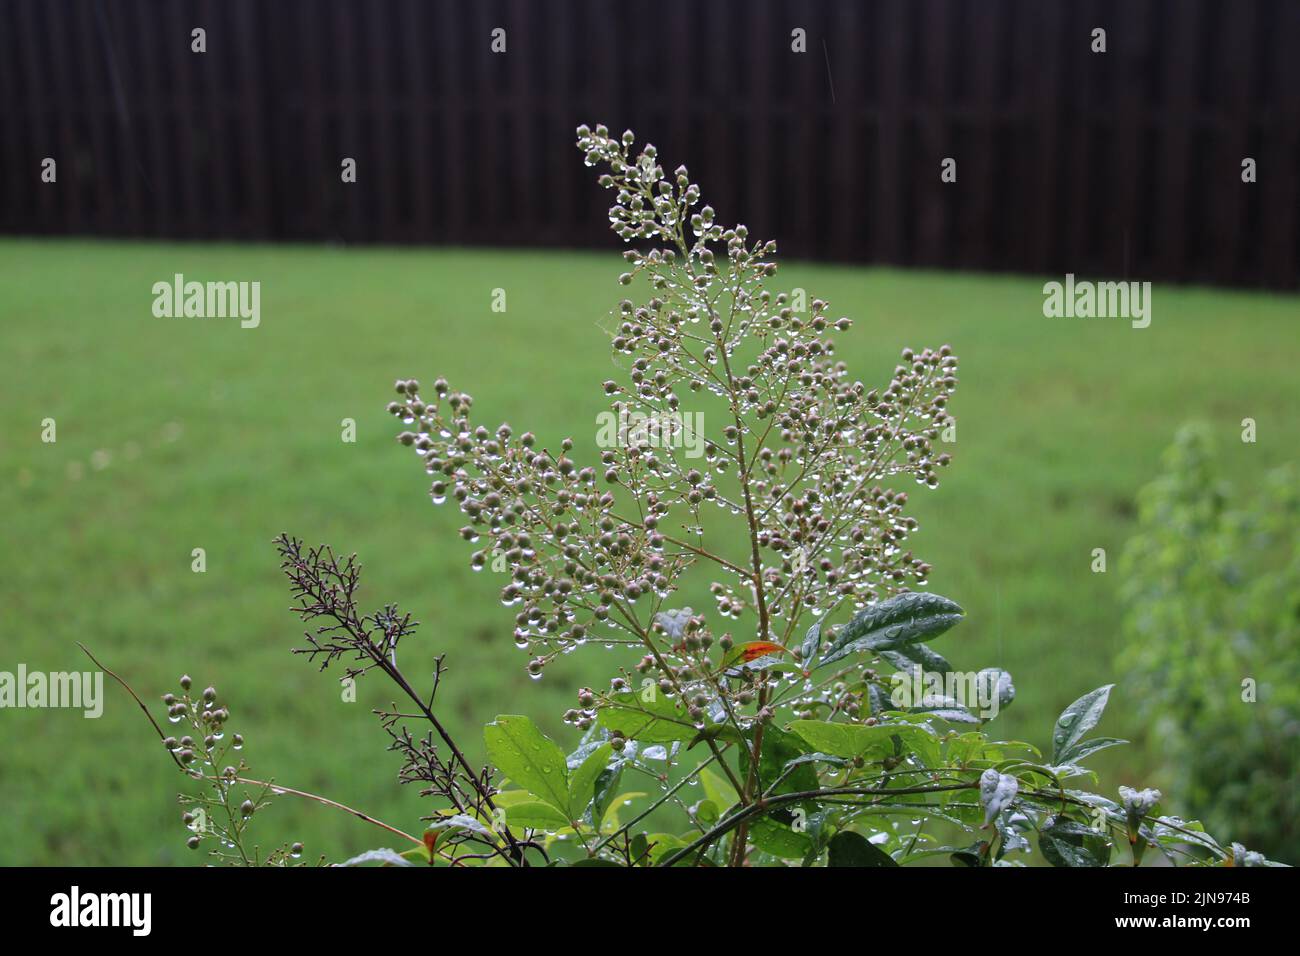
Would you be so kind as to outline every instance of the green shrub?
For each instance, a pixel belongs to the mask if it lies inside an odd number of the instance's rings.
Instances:
[[[1300,803],[1295,784],[1300,755],[1300,475],[1290,465],[1269,474],[1254,499],[1244,499],[1218,478],[1212,445],[1203,429],[1184,428],[1165,455],[1165,472],[1141,492],[1139,528],[1122,557],[1127,645],[1117,661],[1149,721],[1159,751],[1167,756],[1166,775],[1179,806],[1205,820],[1214,829],[1286,860],[1300,859]]]

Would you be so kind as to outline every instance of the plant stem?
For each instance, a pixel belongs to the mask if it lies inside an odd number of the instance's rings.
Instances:
[[[423,841],[391,825],[351,807],[319,795],[269,782],[243,777],[235,777],[236,782],[254,786],[263,786],[275,792],[300,797],[342,810],[358,818],[404,838],[417,845],[423,845]],[[93,663],[123,687],[139,706],[158,734],[160,740],[166,740],[166,735],[139,696],[127,682],[113,671],[104,665],[80,642],[75,642]],[[177,765],[189,776],[195,776],[195,772],[185,767],[169,749],[169,754]]]
[[[249,785],[266,787],[271,793],[293,795],[341,810],[403,838],[416,845],[424,845],[422,840],[398,828],[351,807],[320,795],[288,787],[269,781],[262,781],[237,775],[233,781]]]
[[[841,795],[902,795],[976,789],[979,785],[973,782],[940,786],[922,786],[890,789],[855,787],[829,788],[778,795],[744,807],[687,846],[678,850],[660,862],[659,866],[671,866],[691,853],[716,841],[730,831],[754,818],[786,804]]]
[[[719,758],[714,755],[701,762],[677,783],[643,811],[624,825],[601,840],[591,851],[592,856],[620,834],[625,832],[643,819],[668,800],[702,770]]]

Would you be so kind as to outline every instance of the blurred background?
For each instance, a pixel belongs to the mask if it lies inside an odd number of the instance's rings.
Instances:
[[[439,701],[481,756],[476,728],[500,711],[530,712],[565,745],[575,741],[558,719],[581,684],[604,682],[620,659],[592,648],[528,681],[492,576],[471,574],[455,511],[430,506],[424,475],[396,445],[385,407],[395,377],[444,375],[475,396],[478,411],[593,457],[621,245],[606,227],[609,200],[573,145],[575,125],[603,122],[654,142],[667,169],[684,162],[721,218],[777,240],[784,264],[777,285],[803,288],[858,321],[838,352],[867,385],[886,383],[900,349],[951,343],[963,359],[955,462],[938,491],[912,494],[916,552],[937,567],[930,586],[965,605],[969,617],[940,648],[958,668],[1007,667],[1020,693],[993,729],[1044,747],[1058,711],[1097,684],[1118,683],[1100,732],[1134,741],[1096,758],[1103,785],[1163,786],[1173,811],[1206,818],[1216,832],[1295,863],[1300,599],[1294,461],[1300,262],[1300,2],[968,0],[613,4],[594,2],[0,0],[0,494],[6,543],[0,555],[0,671],[82,669],[78,639],[152,700],[186,672],[221,691],[255,771],[401,822],[428,810],[394,779],[398,765],[369,711],[392,696],[376,683],[347,704],[333,680],[287,652],[299,635],[270,541],[280,530],[361,554],[369,604],[397,601],[422,621],[427,654],[446,652],[451,668]],[[173,797],[181,781],[137,709],[111,685],[102,719],[62,710],[0,710],[0,863],[194,863]],[[1043,317],[1043,284],[1065,277],[1153,281],[1152,323]],[[154,317],[152,285],[179,273],[196,280],[261,282],[261,325]],[[268,843],[297,839],[334,858],[375,845],[371,832],[345,815],[282,799],[261,823]],[[702,580],[682,603],[710,606]],[[1255,703],[1240,700],[1244,678],[1259,684]],[[41,441],[43,419],[57,422],[57,442]]]

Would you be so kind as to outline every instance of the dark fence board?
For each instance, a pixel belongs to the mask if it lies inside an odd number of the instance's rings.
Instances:
[[[645,5],[562,0],[0,0],[0,228],[7,232],[268,240],[608,246],[605,196],[571,145],[579,121],[634,128],[657,145],[667,170],[685,161],[723,221],[736,219],[779,241],[783,254],[846,261],[1297,287],[1300,265],[1300,3],[1295,0],[709,0],[669,0]],[[40,161],[47,155],[59,161],[58,185],[40,184]],[[1259,183],[1242,184],[1239,163],[1248,154],[1258,161]],[[190,53],[190,30],[207,29],[208,53]],[[939,182],[945,155],[958,160],[958,183]],[[1090,53],[1091,29],[1107,29],[1108,53]],[[343,157],[358,160],[358,183],[340,182]],[[507,54],[488,49],[494,27],[507,29]],[[807,53],[790,51],[794,28],[807,31]]]

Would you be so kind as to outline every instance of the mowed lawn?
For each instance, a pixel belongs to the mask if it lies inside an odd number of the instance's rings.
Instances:
[[[476,758],[483,753],[478,727],[499,712],[529,712],[567,747],[576,737],[558,719],[580,685],[604,681],[621,657],[591,646],[530,681],[493,573],[471,573],[456,510],[432,506],[416,459],[391,439],[398,424],[384,412],[395,377],[447,378],[474,395],[480,420],[534,430],[545,443],[572,435],[579,458],[593,460],[602,381],[613,372],[603,323],[620,296],[618,250],[577,252],[355,249],[0,240],[0,508],[2,512],[0,670],[64,671],[89,667],[74,642],[82,641],[153,703],[184,673],[219,690],[256,773],[339,800],[413,830],[423,809],[415,789],[396,784],[397,761],[369,710],[393,699],[391,688],[365,678],[356,703],[344,703],[334,678],[288,652],[300,635],[270,541],[281,530],[361,555],[367,604],[395,601],[425,623],[400,660],[413,679],[424,680],[436,653],[450,663],[438,705]],[[868,386],[886,382],[901,347],[952,344],[962,359],[955,461],[938,491],[909,488],[921,529],[911,543],[937,569],[929,587],[964,604],[969,618],[935,645],[960,669],[1002,665],[1014,674],[1018,699],[992,727],[1004,736],[1046,745],[1055,715],[1076,696],[1106,681],[1119,683],[1099,732],[1135,740],[1098,763],[1104,785],[1160,783],[1113,658],[1121,643],[1118,556],[1134,522],[1134,500],[1181,422],[1200,419],[1217,433],[1227,475],[1242,480],[1295,456],[1300,427],[1295,411],[1300,298],[1156,285],[1151,327],[1134,331],[1124,319],[1045,319],[1041,279],[872,270],[793,263],[777,276],[781,288],[803,287],[858,323],[839,339],[839,355]],[[136,706],[109,681],[102,719],[67,710],[0,710],[0,863],[166,864],[201,862],[185,845],[175,795],[183,783]],[[242,330],[236,320],[155,319],[151,286],[178,273],[195,280],[261,281],[261,327]],[[284,797],[258,823],[263,845],[298,839],[333,859],[391,841],[348,815]],[[703,577],[694,577],[681,602],[709,608]],[[1240,442],[1240,421],[1257,420],[1258,443]],[[1109,572],[1090,572],[1093,548],[1106,548]],[[57,421],[57,443],[40,441],[45,418]],[[341,441],[342,419],[356,420],[356,443]],[[206,550],[206,573],[191,571],[193,548]],[[493,289],[506,290],[506,312],[492,312]]]

